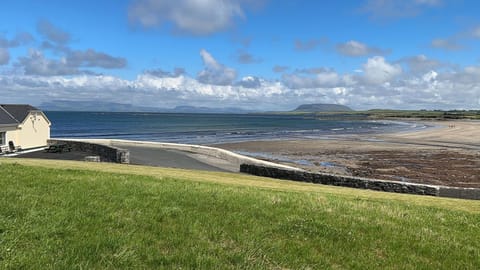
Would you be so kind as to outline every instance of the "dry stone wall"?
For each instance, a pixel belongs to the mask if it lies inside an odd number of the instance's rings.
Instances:
[[[127,150],[111,146],[101,144],[72,140],[65,140],[51,139],[48,141],[49,145],[54,144],[65,144],[75,151],[80,151],[94,154],[100,156],[101,161],[109,162],[122,163],[126,163],[126,164],[130,163],[130,152]]]

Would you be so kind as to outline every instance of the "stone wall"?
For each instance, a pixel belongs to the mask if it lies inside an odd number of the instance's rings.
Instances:
[[[439,192],[439,196],[444,197],[456,198],[469,199],[476,200],[480,200],[480,189],[476,188],[469,188],[449,187],[441,186]]]
[[[246,164],[242,164],[239,171],[254,175],[289,180],[338,186],[357,188],[400,193],[414,194],[435,196],[439,196],[439,188],[435,186],[415,184],[409,183],[360,178],[345,176],[341,176],[328,174],[293,171],[276,168]]]
[[[373,190],[389,192],[435,196],[465,199],[480,200],[480,189],[474,188],[466,188],[429,185],[403,182],[372,179],[347,176],[343,176],[320,173],[312,173],[304,171],[295,171],[278,168],[254,165],[250,164],[241,164],[240,171],[246,173],[259,176],[281,179],[338,186]]]
[[[130,163],[130,154],[128,150],[118,148],[101,144],[92,143],[90,142],[86,142],[75,140],[65,140],[52,139],[48,140],[48,145],[56,144],[60,143],[65,144],[72,148],[73,151],[78,151],[90,153],[100,156],[101,160],[107,162],[123,163],[127,164]]]

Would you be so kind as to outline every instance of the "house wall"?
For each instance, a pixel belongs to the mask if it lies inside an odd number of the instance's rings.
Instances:
[[[5,133],[5,140],[1,146],[9,145],[8,144],[8,142],[11,141],[17,141],[18,138],[17,133],[17,127],[13,126],[11,127],[0,127],[0,133],[6,132]]]
[[[25,149],[38,147],[42,147],[47,145],[47,141],[50,137],[50,124],[43,114],[34,112],[31,112],[26,118],[16,131],[16,134],[12,134],[12,136],[17,136],[13,139],[8,139],[13,141],[16,146],[18,145]]]

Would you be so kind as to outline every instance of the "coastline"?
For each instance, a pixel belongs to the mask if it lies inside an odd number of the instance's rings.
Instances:
[[[480,121],[473,120],[465,121],[429,121],[406,119],[392,120],[404,124],[407,128],[393,129],[388,132],[361,134],[341,134],[325,136],[255,140],[207,145],[201,145],[166,143],[151,141],[138,141],[115,139],[72,139],[65,140],[92,142],[125,148],[131,152],[132,163],[154,166],[177,167],[181,168],[232,171],[238,171],[238,167],[246,160],[260,162],[266,161],[267,166],[283,166],[299,168],[307,171],[348,176],[434,185],[474,188],[480,188],[480,139]],[[381,122],[391,120],[376,120]]]
[[[325,139],[306,139],[255,141],[216,144],[212,146],[286,165],[292,165],[313,172],[320,172],[398,181],[427,184],[464,187],[480,188],[480,138],[480,121],[435,121],[410,120],[406,122],[429,126],[425,129],[377,134],[339,136],[335,137],[331,136]]]

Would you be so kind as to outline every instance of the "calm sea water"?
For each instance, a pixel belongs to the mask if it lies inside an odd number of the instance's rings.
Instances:
[[[418,127],[410,123],[384,121],[348,120],[321,120],[310,117],[287,115],[257,115],[235,114],[180,114],[158,113],[119,113],[97,112],[45,112],[52,122],[51,137],[76,138],[109,138],[196,144],[208,144],[257,140],[282,139],[308,139],[323,138],[334,135],[355,134],[368,134],[381,133],[396,130],[406,130],[413,129]]]

